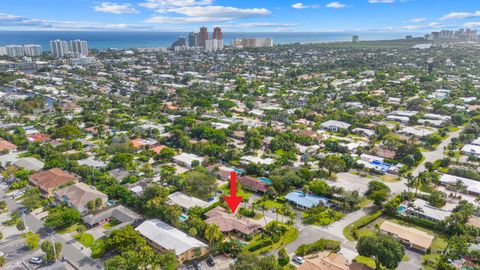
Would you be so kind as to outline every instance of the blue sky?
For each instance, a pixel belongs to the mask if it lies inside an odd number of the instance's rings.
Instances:
[[[443,29],[470,28],[480,28],[480,0],[326,0],[169,0],[115,0],[103,1],[81,0],[1,0],[0,13],[0,30],[101,30],[146,31],[191,31],[203,25],[210,27],[221,26],[226,31],[263,31],[267,32],[278,31],[304,32],[349,31],[376,31],[385,32],[390,31],[420,33]]]

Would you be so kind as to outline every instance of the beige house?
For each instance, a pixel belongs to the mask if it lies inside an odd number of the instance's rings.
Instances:
[[[409,247],[423,252],[427,252],[431,245],[433,240],[434,240],[434,236],[427,233],[423,231],[413,228],[400,225],[389,221],[384,221],[380,227],[380,230],[384,233],[386,233],[394,237],[404,244]]]
[[[203,256],[208,253],[208,245],[157,219],[146,220],[135,229],[137,231],[144,237],[155,252],[160,253],[171,251],[176,255],[177,259],[180,264]]]
[[[77,183],[58,190],[54,193],[56,200],[66,203],[70,207],[77,209],[83,216],[89,213],[87,205],[89,201],[94,201],[100,198],[102,202],[102,206],[106,204],[108,199],[107,195],[84,183]]]
[[[372,269],[365,265],[358,263],[350,263],[348,259],[344,255],[337,253],[332,253],[330,251],[326,251],[304,258],[305,262],[297,270],[367,270]]]

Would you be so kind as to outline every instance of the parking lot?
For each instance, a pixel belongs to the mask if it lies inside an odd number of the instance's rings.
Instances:
[[[230,269],[230,264],[233,263],[233,259],[222,255],[214,257],[215,266],[209,267],[205,260],[201,261],[200,264],[202,268],[200,269],[211,270],[226,270]],[[199,263],[189,263],[185,265],[183,265],[179,268],[182,270],[190,270],[199,269],[195,266]]]

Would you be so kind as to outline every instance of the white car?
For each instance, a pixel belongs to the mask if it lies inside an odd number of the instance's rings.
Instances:
[[[16,192],[12,194],[12,198],[15,199],[23,195],[24,193],[24,191],[16,191]]]
[[[299,256],[294,256],[293,259],[293,261],[299,264],[303,264],[305,261],[305,259]]]
[[[43,259],[39,257],[33,257],[28,260],[29,262],[29,263],[33,264],[37,264],[38,265],[43,263]]]

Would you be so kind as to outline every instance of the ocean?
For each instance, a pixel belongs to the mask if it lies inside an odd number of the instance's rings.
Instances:
[[[161,47],[168,47],[180,36],[188,37],[188,33],[174,32],[128,32],[112,31],[108,32],[100,31],[0,31],[0,46],[15,44],[17,45],[32,44],[37,44],[41,45],[43,50],[50,50],[49,41],[56,39],[69,40],[76,39],[80,39],[88,41],[89,48],[99,49],[114,48],[121,49],[138,48]],[[340,32],[308,33],[293,32],[251,33],[242,32],[237,33],[231,32],[224,32],[224,44],[229,45],[233,39],[245,37],[269,37],[273,38],[275,44],[302,43],[334,42],[339,41],[350,41],[352,37],[355,33]],[[394,33],[367,32],[359,34],[361,40],[384,40],[405,38],[406,33]]]

